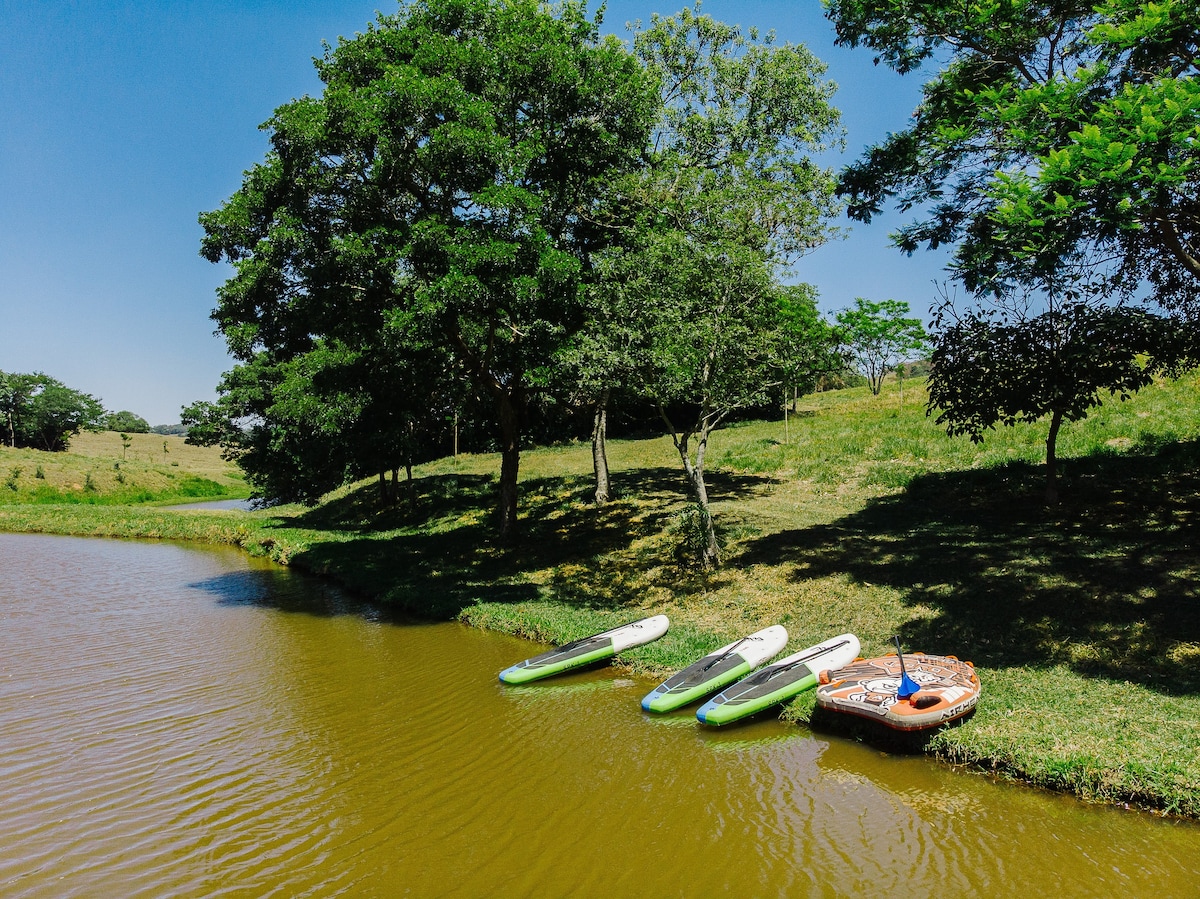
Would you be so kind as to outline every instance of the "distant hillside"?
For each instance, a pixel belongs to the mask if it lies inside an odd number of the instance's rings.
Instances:
[[[73,438],[67,452],[58,453],[0,447],[0,503],[42,503],[133,504],[178,501],[199,498],[238,498],[250,495],[240,469],[222,459],[218,448],[189,446],[181,437],[150,433],[128,435],[125,442],[117,431],[84,432]]]

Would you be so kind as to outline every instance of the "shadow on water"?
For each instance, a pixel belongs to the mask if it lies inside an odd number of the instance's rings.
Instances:
[[[350,539],[319,543],[293,557],[295,565],[319,573],[335,571],[350,589],[425,616],[448,619],[478,601],[519,603],[539,598],[546,589],[559,601],[585,608],[615,609],[635,604],[641,599],[633,585],[646,569],[671,560],[645,554],[662,553],[662,546],[637,547],[641,538],[660,534],[683,507],[682,472],[665,466],[613,474],[614,501],[598,509],[593,502],[594,485],[590,477],[575,476],[533,479],[521,482],[521,532],[512,542],[498,542],[491,514],[495,499],[495,479],[478,475],[441,475],[420,479],[416,504],[381,508],[376,485],[365,485],[339,500],[284,522],[288,526],[350,534]],[[712,495],[726,500],[747,496],[762,487],[767,479],[719,474],[710,478]],[[684,577],[667,585],[683,593],[690,589]]]
[[[1021,463],[993,469],[930,474],[915,478],[904,493],[874,500],[860,511],[825,525],[781,532],[748,542],[733,564],[794,562],[798,580],[848,573],[860,582],[886,585],[901,591],[908,603],[930,607],[937,614],[910,623],[901,638],[911,648],[959,647],[959,654],[989,666],[1067,664],[1080,673],[1140,683],[1166,693],[1197,693],[1200,681],[1200,549],[1194,540],[1200,511],[1200,443],[1190,442],[1138,447],[1134,452],[1071,460],[1064,467],[1059,506],[1041,504],[1042,468]]]
[[[375,622],[410,623],[412,619],[393,609],[356,599],[337,587],[313,578],[306,578],[286,569],[262,568],[231,572],[189,584],[189,588],[199,590],[214,596],[218,605],[230,607],[257,607],[281,612],[307,615],[324,618],[349,615]]]

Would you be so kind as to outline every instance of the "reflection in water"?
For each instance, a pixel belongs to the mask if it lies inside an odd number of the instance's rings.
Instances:
[[[1080,804],[767,720],[717,730],[699,727],[692,709],[661,717],[643,714],[638,702],[652,685],[605,668],[519,688],[498,683],[497,672],[536,649],[528,643],[447,624],[406,624],[283,569],[224,550],[198,551],[173,545],[0,534],[0,896],[314,895],[851,896],[982,895],[1191,896],[1200,866],[1200,827]]]

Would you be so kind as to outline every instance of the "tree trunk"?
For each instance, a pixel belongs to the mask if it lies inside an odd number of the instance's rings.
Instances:
[[[519,413],[511,397],[507,393],[497,396],[502,458],[499,492],[498,523],[500,539],[507,540],[515,537],[517,530],[518,482],[520,451],[520,432]]]
[[[1056,441],[1062,421],[1062,411],[1055,410],[1052,415],[1049,432],[1046,441],[1046,472],[1045,501],[1047,505],[1055,505],[1058,501],[1057,474]]]
[[[592,451],[595,480],[595,501],[597,505],[604,505],[610,498],[610,481],[606,450],[607,405],[610,394],[609,390],[604,390],[594,407],[592,438]]]
[[[378,481],[381,507],[389,504],[389,493],[385,470],[380,469],[378,476]]]
[[[405,466],[406,473],[407,501],[410,513],[415,512],[416,506],[415,484],[413,476],[413,468],[411,460],[407,460]]]
[[[393,508],[399,505],[400,498],[399,471],[399,467],[393,467],[391,471],[390,504]]]
[[[709,505],[703,469],[685,462],[689,482],[699,515],[699,525],[702,537],[699,560],[702,568],[707,571],[716,569],[720,564],[720,552],[716,532]]]
[[[708,572],[720,566],[720,554],[715,527],[710,510],[704,474],[704,461],[708,436],[716,422],[708,422],[707,417],[702,415],[697,446],[695,463],[691,457],[689,445],[692,432],[686,431],[681,434],[675,431],[664,409],[660,406],[660,414],[666,424],[684,468],[688,490],[697,508],[700,519],[698,523],[701,531],[701,543],[699,561],[702,568]]]

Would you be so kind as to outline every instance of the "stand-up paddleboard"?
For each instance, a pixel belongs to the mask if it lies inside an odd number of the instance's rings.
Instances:
[[[820,672],[833,668],[840,668],[852,662],[859,655],[860,643],[855,635],[846,633],[788,656],[744,678],[721,692],[706,703],[696,712],[699,722],[711,725],[722,725],[736,721],[793,698],[803,692],[816,686]]]
[[[756,667],[779,653],[785,646],[788,638],[786,629],[779,625],[773,625],[720,648],[670,677],[643,698],[641,705],[644,710],[654,712],[668,712],[706,696],[749,673]]]
[[[977,706],[981,691],[980,682],[972,664],[950,656],[939,656],[907,652],[903,657],[896,655],[860,660],[839,669],[832,669],[822,675],[816,698],[820,708],[878,722],[892,729],[903,731],[918,731],[933,728],[965,716]],[[910,693],[900,688],[905,675],[912,679],[914,690]]]
[[[651,642],[666,633],[669,623],[667,616],[658,615],[636,621],[568,643],[509,667],[500,673],[500,681],[511,684],[521,684],[547,677],[610,657],[623,650]]]

